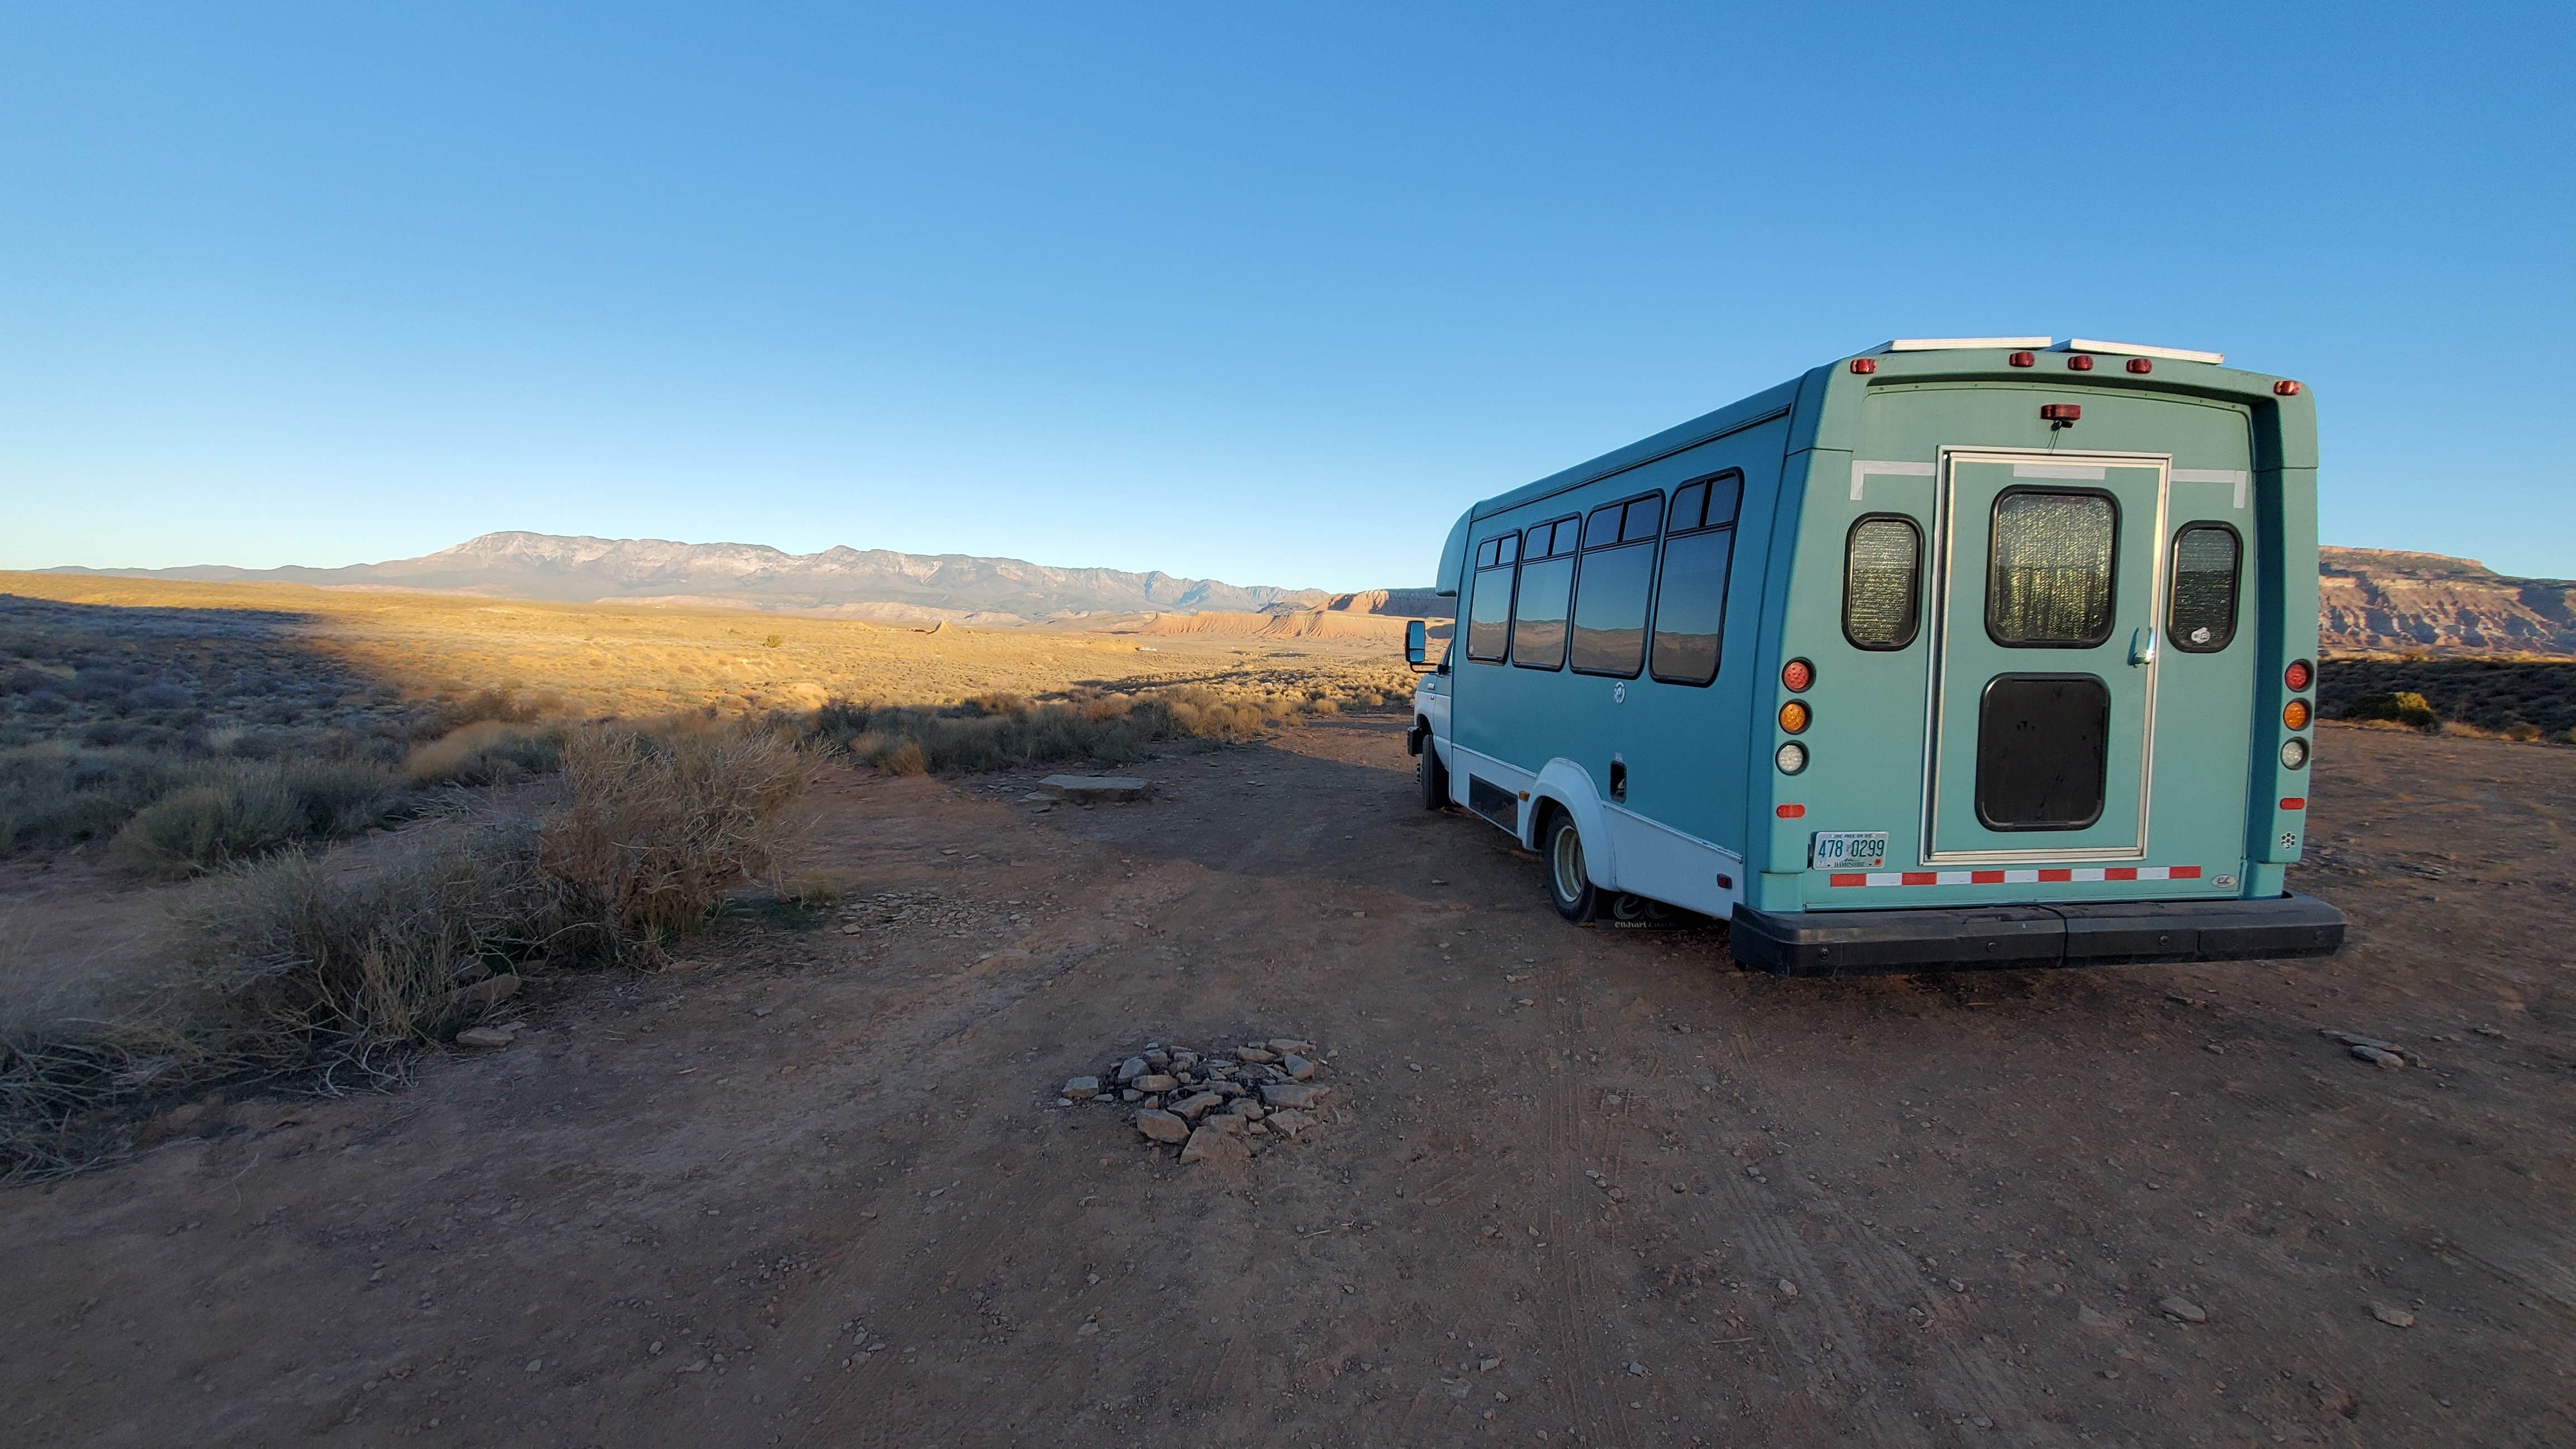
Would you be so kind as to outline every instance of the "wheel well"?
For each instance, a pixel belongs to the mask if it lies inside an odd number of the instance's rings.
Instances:
[[[1566,813],[1563,805],[1552,799],[1542,797],[1534,802],[1531,814],[1530,844],[1533,849],[1544,851],[1546,847],[1546,839],[1557,815]]]

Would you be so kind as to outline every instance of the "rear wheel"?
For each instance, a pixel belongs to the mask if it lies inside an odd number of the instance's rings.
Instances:
[[[1599,892],[1590,880],[1581,838],[1572,816],[1559,809],[1551,814],[1545,828],[1542,843],[1552,904],[1564,919],[1581,925],[1593,919],[1599,905]]]
[[[1435,741],[1426,733],[1421,740],[1420,752],[1417,758],[1417,781],[1423,808],[1435,811],[1442,809],[1450,803],[1449,796],[1448,772],[1438,757]]]

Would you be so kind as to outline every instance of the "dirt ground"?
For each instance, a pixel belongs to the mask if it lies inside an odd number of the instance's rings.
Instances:
[[[64,1444],[786,1445],[2571,1443],[2576,1433],[2576,1014],[2566,932],[2576,756],[2559,749],[2334,728],[2322,734],[2312,864],[2294,878],[2350,914],[2348,950],[2328,961],[1784,982],[1735,970],[1720,932],[1572,930],[1548,910],[1535,864],[1474,819],[1415,808],[1396,716],[1319,721],[1268,744],[1155,763],[1156,801],[1038,813],[1022,783],[834,776],[816,863],[866,908],[852,931],[744,923],[705,938],[668,974],[560,979],[534,992],[517,1046],[436,1060],[400,1095],[230,1104],[130,1164],[0,1196],[0,1440]],[[1180,1165],[1144,1146],[1114,1108],[1056,1106],[1056,1086],[1150,1040],[1208,1045],[1245,1034],[1314,1039],[1338,1100],[1318,1134],[1236,1166]],[[2391,1072],[2354,1060],[2322,1027],[2393,1039],[2425,1064]],[[2177,1295],[2206,1310],[2197,1324],[2158,1311]]]

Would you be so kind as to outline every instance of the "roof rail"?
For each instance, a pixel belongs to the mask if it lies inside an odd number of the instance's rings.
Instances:
[[[2071,338],[2058,350],[2126,356],[2136,356],[2219,365],[2224,363],[2224,353],[2078,338]]]
[[[2051,347],[2053,340],[2050,336],[2033,337],[1900,338],[1889,340],[1880,350],[1888,352],[1902,352],[1977,349],[2038,349]]]

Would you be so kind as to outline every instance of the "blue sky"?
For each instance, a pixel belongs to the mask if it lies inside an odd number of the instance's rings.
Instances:
[[[419,554],[492,529],[997,554],[1282,584],[1357,587],[1422,581],[1458,508],[1893,335],[2072,333],[2200,347],[2313,384],[2323,427],[2325,541],[2470,554],[2511,573],[2576,575],[2576,498],[2559,357],[2576,341],[2568,11],[2424,7],[1117,6],[685,7],[16,5],[0,21],[0,566],[339,563]]]

